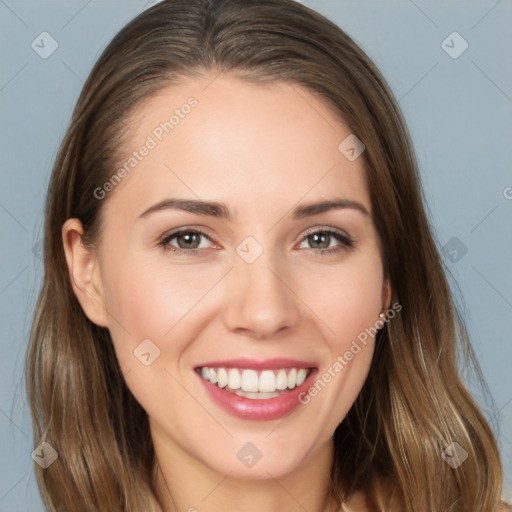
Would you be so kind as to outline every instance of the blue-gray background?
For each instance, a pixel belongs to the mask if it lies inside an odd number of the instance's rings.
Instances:
[[[511,500],[512,464],[512,222],[512,4],[511,0],[453,1],[400,0],[388,1],[305,0],[307,4],[335,21],[357,41],[382,71],[400,103],[413,138],[432,221],[448,268],[461,289],[456,292],[479,360],[496,406],[493,410],[469,380],[497,434],[506,471],[505,496]],[[0,355],[0,512],[43,511],[32,468],[31,428],[23,382],[23,365],[32,312],[42,276],[40,244],[44,198],[51,167],[78,94],[95,60],[113,36],[126,22],[155,2],[144,0],[88,0],[46,1],[0,0],[0,56],[1,161],[0,214],[1,244],[0,275]],[[46,31],[59,43],[55,52],[44,60],[31,46]],[[51,48],[49,39],[45,39],[45,50]],[[467,41],[468,48],[458,56]]]

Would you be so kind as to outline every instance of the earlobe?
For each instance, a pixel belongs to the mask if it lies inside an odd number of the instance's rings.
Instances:
[[[391,305],[392,291],[390,283],[388,279],[385,279],[383,284],[382,291],[382,303],[380,312],[379,317],[376,322],[379,326],[377,329],[380,330],[383,328],[387,320],[387,315]]]
[[[70,280],[72,288],[86,316],[94,323],[103,327],[108,327],[108,315],[105,307],[103,289],[98,260],[95,251],[90,248],[85,246],[82,241],[83,229],[82,224],[78,218],[69,219],[63,224],[62,231],[62,241]]]

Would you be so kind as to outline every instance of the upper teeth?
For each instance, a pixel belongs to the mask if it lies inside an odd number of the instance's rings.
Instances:
[[[202,367],[201,372],[202,377],[221,388],[227,387],[234,390],[240,389],[246,392],[274,392],[278,390],[292,389],[302,384],[305,380],[310,371],[309,369],[297,368],[273,370],[264,370],[260,372],[251,369],[221,368],[214,368]]]

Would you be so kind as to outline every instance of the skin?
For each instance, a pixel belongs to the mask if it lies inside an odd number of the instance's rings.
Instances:
[[[351,133],[330,108],[303,88],[282,83],[266,86],[249,84],[231,76],[213,74],[172,85],[141,105],[130,120],[134,130],[126,147],[127,157],[144,143],[148,134],[193,95],[199,103],[103,200],[104,227],[98,245],[90,249],[81,244],[82,227],[78,219],[69,219],[62,228],[63,243],[74,290],[89,320],[110,329],[116,353],[129,388],[148,413],[155,449],[161,470],[154,482],[165,511],[217,512],[235,508],[246,511],[296,511],[299,505],[310,512],[338,510],[328,491],[334,446],[330,437],[352,405],[366,380],[375,342],[370,338],[367,344],[308,405],[301,405],[283,420],[249,421],[230,415],[213,402],[192,370],[197,364],[217,359],[290,357],[315,362],[320,375],[345,353],[359,333],[374,325],[390,305],[390,286],[384,279],[378,238],[373,221],[363,157],[350,162],[337,147]],[[233,221],[169,209],[138,218],[147,208],[169,197],[222,201],[233,211]],[[200,237],[199,255],[175,254],[157,244],[166,234],[180,227],[204,229],[211,239]],[[289,213],[296,205],[334,198],[350,199],[364,205],[370,216],[351,208],[337,209],[296,220]],[[313,228],[340,229],[354,240],[354,247],[330,255],[320,252],[343,244],[332,236],[319,245],[305,232]],[[162,351],[150,366],[143,365],[132,353],[148,337]],[[261,245],[263,253],[249,265],[235,250],[248,235]],[[241,463],[236,453],[249,441],[263,454],[260,460],[250,468]],[[181,236],[169,244],[190,250]]]

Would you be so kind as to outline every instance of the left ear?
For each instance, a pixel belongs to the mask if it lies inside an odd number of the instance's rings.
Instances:
[[[392,293],[391,283],[389,281],[389,279],[385,279],[383,284],[382,295],[382,310],[381,312],[385,313],[390,307],[391,305]]]

